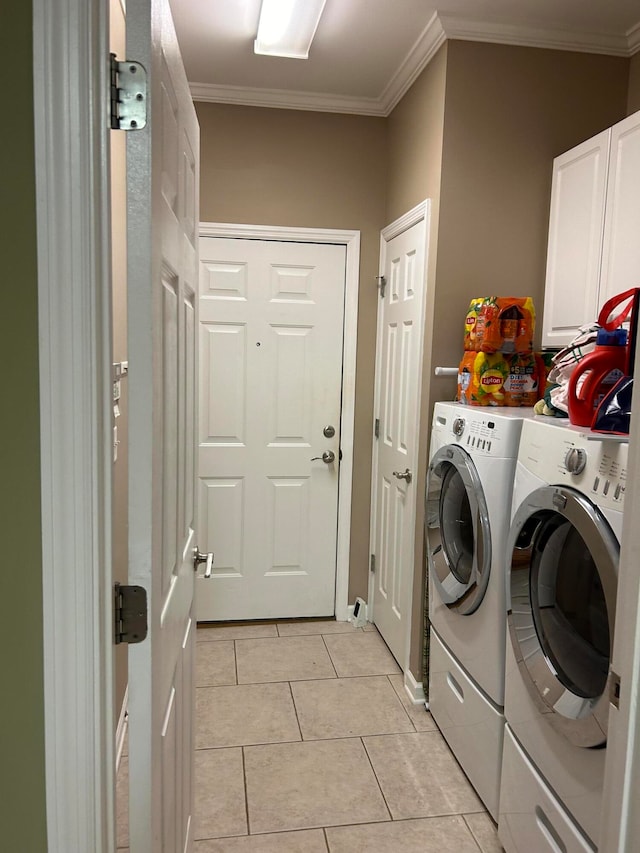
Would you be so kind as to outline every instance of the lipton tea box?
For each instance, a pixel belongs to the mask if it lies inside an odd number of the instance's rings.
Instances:
[[[502,353],[466,352],[459,367],[458,378],[458,400],[469,405],[478,406],[505,406],[504,384],[509,377],[510,365],[508,360]]]
[[[541,365],[535,354],[530,353],[506,356],[509,364],[509,373],[504,384],[504,405],[513,407],[524,406],[534,406],[540,397],[541,374],[540,376]],[[544,388],[544,373],[543,371],[542,382]]]
[[[528,353],[532,351],[535,322],[535,311],[532,299],[528,297],[492,297],[485,298],[477,310],[477,318],[475,322],[475,350],[490,353],[500,352],[508,354],[513,353]]]
[[[465,319],[464,346],[464,351],[476,351],[476,326],[479,311],[484,301],[484,297],[480,297],[472,299]]]

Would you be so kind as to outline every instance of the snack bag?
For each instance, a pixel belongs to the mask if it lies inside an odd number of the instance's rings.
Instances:
[[[464,351],[476,351],[476,326],[479,311],[484,301],[484,297],[472,299],[465,319],[464,346]]]
[[[511,356],[507,356],[510,366],[509,374],[504,384],[505,405],[514,407],[521,406],[534,406],[540,396],[540,366],[535,354],[518,354]]]
[[[478,406],[505,406],[504,384],[509,376],[510,368],[509,360],[501,353],[466,352],[459,367],[458,380],[458,400],[469,405]]]
[[[476,350],[491,353],[497,352],[510,353],[527,353],[532,351],[532,347],[535,322],[535,311],[531,297],[487,297],[480,307],[475,325],[475,338]]]

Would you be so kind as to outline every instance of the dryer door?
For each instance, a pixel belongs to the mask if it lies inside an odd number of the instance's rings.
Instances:
[[[430,463],[427,478],[425,534],[426,532],[428,568],[438,594],[446,605],[464,616],[476,611],[484,596],[489,579],[491,560],[491,541],[487,506],[479,476],[470,455],[456,445],[447,445],[436,452]]]
[[[508,618],[509,632],[521,675],[531,695],[550,723],[574,744],[583,747],[603,746],[606,742],[608,707],[607,684],[614,632],[619,544],[603,514],[581,493],[565,487],[549,486],[536,489],[517,509],[512,522],[507,553],[511,554],[510,595]]]

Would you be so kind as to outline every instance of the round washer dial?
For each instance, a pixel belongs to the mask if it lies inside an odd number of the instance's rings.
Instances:
[[[580,474],[586,466],[587,454],[585,449],[573,447],[568,451],[565,457],[565,466],[568,472],[575,475]]]

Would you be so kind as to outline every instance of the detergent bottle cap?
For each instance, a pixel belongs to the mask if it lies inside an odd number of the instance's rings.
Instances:
[[[604,328],[598,329],[596,344],[598,346],[625,346],[627,342],[627,334],[626,330],[622,328],[618,328],[610,331]]]

